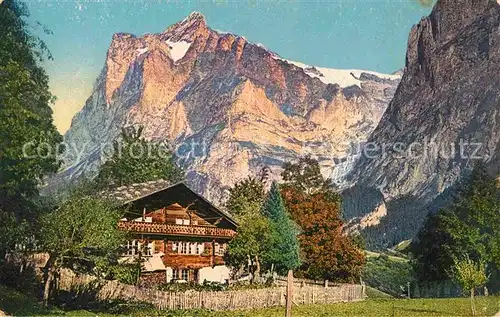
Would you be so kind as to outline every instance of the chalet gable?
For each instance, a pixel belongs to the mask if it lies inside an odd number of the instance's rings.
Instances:
[[[178,224],[184,220],[191,225],[212,226],[236,230],[237,224],[235,220],[226,212],[218,208],[202,196],[198,194],[182,182],[173,184],[163,180],[155,181],[118,187],[114,190],[103,193],[106,198],[114,200],[127,209],[125,216],[128,219],[134,219],[142,217],[146,217],[154,222]]]

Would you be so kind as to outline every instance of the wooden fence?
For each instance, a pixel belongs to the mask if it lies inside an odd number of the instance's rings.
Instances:
[[[294,277],[293,281],[294,287],[301,287],[308,286],[323,287],[336,286],[336,284],[328,281],[326,280],[313,280],[300,278],[296,278]],[[280,276],[276,276],[274,277],[273,277],[275,284],[279,286],[286,286],[288,281],[287,282],[287,277]],[[340,284],[338,285],[342,285],[344,284]]]
[[[120,299],[134,301],[141,301],[151,303],[160,309],[196,309],[229,310],[262,308],[285,305],[285,287],[279,286],[262,289],[257,289],[213,292],[205,291],[166,292],[123,284],[117,281],[99,281],[88,275],[77,275],[68,270],[63,270],[58,280],[58,289],[76,292],[84,292],[88,284],[97,291],[96,297],[100,300]],[[365,288],[361,285],[342,284],[329,287],[318,287],[318,285],[306,285],[299,287],[294,285],[293,296],[293,304],[328,304],[363,300],[365,296]]]

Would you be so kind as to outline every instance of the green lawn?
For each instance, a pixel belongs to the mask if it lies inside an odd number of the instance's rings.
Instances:
[[[399,316],[403,317],[412,316],[470,316],[470,310],[469,301],[463,297],[459,299],[415,299],[409,300],[387,299],[367,300],[362,302],[350,303],[344,303],[332,305],[314,305],[294,307],[293,312],[293,317],[299,317],[356,316],[371,316],[375,317],[386,316]],[[493,316],[499,309],[500,297],[490,297],[488,298],[480,298],[477,302],[477,311],[483,316]],[[244,312],[221,314],[216,316],[239,317],[273,317],[284,316],[284,310],[280,308],[278,309],[271,309],[248,312]]]
[[[393,316],[470,316],[469,300],[465,297],[456,299],[413,299],[409,300],[395,299],[369,299],[365,301],[353,303],[343,303],[331,305],[312,305],[293,307],[293,317],[350,316],[364,316],[368,317]],[[66,311],[56,308],[45,309],[32,298],[23,294],[0,285],[0,309],[10,315],[21,316],[41,316],[45,315],[74,316],[114,316],[119,315],[119,310],[114,310],[115,315],[98,311],[92,312],[83,310],[73,311]],[[128,307],[121,314],[137,316],[156,316],[231,317],[284,317],[284,308],[265,309],[249,311],[221,312],[199,311],[180,311],[170,312],[144,308],[136,309]],[[500,308],[500,297],[484,297],[476,299],[477,312],[482,316],[493,316]]]

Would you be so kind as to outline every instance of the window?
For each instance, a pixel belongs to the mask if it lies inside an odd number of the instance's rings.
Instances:
[[[189,254],[197,254],[197,249],[198,243],[190,243]]]
[[[204,243],[197,243],[197,247],[196,254],[200,255],[201,254],[204,252]]]
[[[128,256],[132,256],[138,254],[139,246],[139,242],[136,240],[128,240],[126,246],[126,250],[125,254]]]
[[[185,269],[181,270],[182,273],[180,274],[182,274],[181,279],[187,281],[189,280],[189,270]]]
[[[179,251],[180,254],[188,254],[188,247],[189,243],[187,242],[180,242]]]
[[[133,220],[135,222],[143,222],[152,223],[152,217],[140,217]]]
[[[174,280],[180,280],[189,281],[189,270],[187,269],[173,269],[173,273],[172,278]]]
[[[152,256],[154,253],[154,241],[149,242],[144,248],[143,253],[144,256]]]
[[[194,255],[198,255],[202,254],[205,250],[205,246],[204,243],[194,242],[179,241],[175,241],[173,242],[172,243],[172,252],[176,252],[179,254]]]
[[[175,224],[178,225],[190,225],[190,220],[188,219],[182,219],[176,218],[175,220]]]
[[[129,256],[133,256],[138,255],[141,253],[145,256],[152,256],[154,253],[154,241],[152,241],[146,244],[144,244],[137,240],[128,240],[126,246],[125,245],[126,249],[125,255]]]
[[[221,244],[220,244],[216,242],[214,245],[214,254],[218,256],[223,256],[225,254],[227,245],[225,243]]]

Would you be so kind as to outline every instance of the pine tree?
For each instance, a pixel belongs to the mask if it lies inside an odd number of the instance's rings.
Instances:
[[[297,237],[298,233],[298,228],[292,220],[285,207],[284,201],[281,196],[278,184],[274,181],[263,205],[262,212],[270,221],[271,235],[271,242],[268,263],[273,263],[278,273],[283,274],[289,270],[297,268],[300,264],[299,251],[299,245]]]

